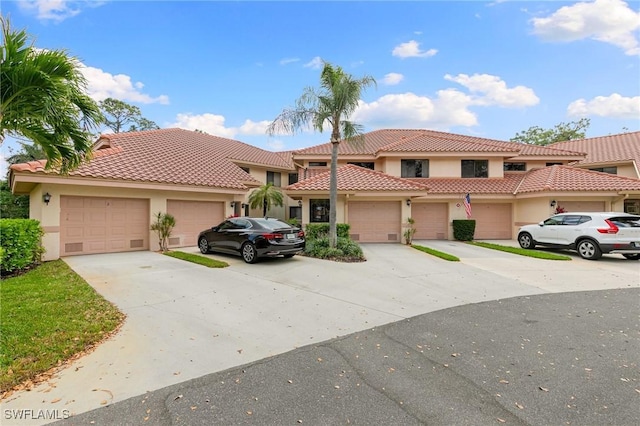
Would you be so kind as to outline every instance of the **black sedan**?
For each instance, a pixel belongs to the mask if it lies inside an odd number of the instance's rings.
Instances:
[[[255,263],[259,257],[272,257],[282,255],[287,259],[304,250],[305,246],[305,237],[303,231],[275,218],[259,218],[238,217],[227,219],[219,225],[199,233],[198,244],[200,251],[204,254],[214,251],[240,255],[246,263]]]

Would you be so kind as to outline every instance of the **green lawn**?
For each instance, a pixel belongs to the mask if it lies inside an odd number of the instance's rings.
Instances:
[[[446,253],[427,247],[419,245],[412,244],[411,247],[418,250],[448,261],[459,261],[461,260],[457,257],[450,254]]]
[[[62,261],[58,260],[45,263],[21,276],[4,279],[0,282],[0,393],[33,378],[70,358],[74,355],[89,349],[109,335],[121,324],[125,316],[117,308],[107,301]]]
[[[170,251],[163,253],[164,255],[183,260],[202,265],[211,268],[222,268],[230,266],[228,263],[211,258],[195,254],[185,252],[177,251]]]
[[[524,249],[519,247],[515,247],[496,244],[492,243],[480,242],[473,241],[468,243],[470,244],[486,248],[497,250],[530,257],[549,260],[573,260],[570,256],[554,254],[549,252],[541,251],[530,249]]]

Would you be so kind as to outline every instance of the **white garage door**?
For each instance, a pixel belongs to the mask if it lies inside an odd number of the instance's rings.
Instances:
[[[199,232],[217,225],[224,220],[224,202],[218,202],[195,201],[173,200],[167,200],[167,213],[173,215],[176,221],[176,225],[173,230],[168,242],[169,247],[184,247],[197,245],[197,239]]]
[[[447,239],[448,231],[448,205],[445,203],[413,203],[411,206],[411,217],[414,219],[416,232],[413,239],[423,239],[442,240]]]
[[[512,225],[511,204],[500,204],[478,203],[472,203],[472,219],[476,219],[476,227],[474,237],[476,239],[512,239]]]
[[[60,236],[61,246],[61,256],[143,250],[149,250],[149,201],[145,199],[137,199],[90,197],[61,196]]]
[[[557,202],[557,206],[563,208],[567,212],[600,212],[604,211],[605,205],[604,201],[561,201],[561,200]]]
[[[348,222],[350,225],[350,233],[352,240],[360,242],[401,242],[401,205],[399,201],[387,202],[373,201],[371,202],[348,202]]]

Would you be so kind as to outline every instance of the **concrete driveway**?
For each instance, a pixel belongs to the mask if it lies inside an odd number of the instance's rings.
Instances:
[[[555,292],[640,287],[640,263],[620,260],[554,262],[528,258],[448,241],[428,241],[423,244],[459,256],[462,262],[446,262],[402,245],[369,244],[363,246],[368,262],[352,264],[337,263],[296,256],[291,259],[270,259],[251,266],[232,256],[213,256],[228,261],[232,266],[224,269],[210,269],[151,252],[126,253],[70,257],[65,260],[100,293],[128,315],[121,331],[90,354],[31,391],[17,393],[2,403],[2,411],[9,409],[55,410],[59,413],[77,414],[153,390],[285,352],[295,348],[453,306],[518,296]],[[10,420],[3,418],[3,424],[12,424]],[[13,424],[30,424],[23,420]]]

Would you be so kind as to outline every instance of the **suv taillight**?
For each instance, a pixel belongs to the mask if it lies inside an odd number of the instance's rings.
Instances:
[[[597,231],[602,234],[617,234],[619,230],[619,229],[614,223],[607,219],[605,219],[605,221],[609,227],[610,228],[597,228]]]

